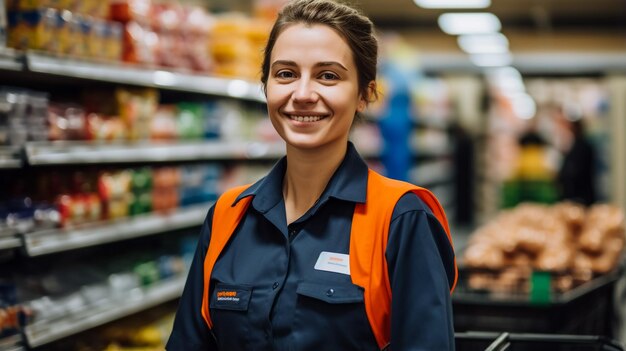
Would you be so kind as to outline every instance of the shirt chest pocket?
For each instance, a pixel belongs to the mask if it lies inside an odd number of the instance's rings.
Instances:
[[[248,337],[241,337],[248,335],[251,329],[249,318],[249,310],[252,293],[252,287],[245,285],[237,285],[217,283],[211,294],[209,302],[210,312],[213,323],[213,333],[217,336],[217,341],[221,348],[228,349],[245,349],[249,343]]]
[[[365,311],[363,288],[350,283],[334,283],[300,282],[297,287],[297,300],[293,328],[293,335],[297,350],[377,350],[376,343]]]

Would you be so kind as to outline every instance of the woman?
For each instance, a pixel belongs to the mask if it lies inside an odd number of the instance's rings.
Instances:
[[[377,46],[371,21],[351,8],[326,0],[294,0],[282,10],[270,34],[262,68],[262,82],[266,93],[269,116],[275,128],[286,143],[287,153],[266,176],[255,184],[226,192],[209,211],[179,307],[167,350],[378,350],[390,347],[395,350],[454,350],[454,343],[450,295],[456,279],[454,255],[443,212],[432,195],[411,185],[386,179],[370,171],[348,140],[349,131],[356,116],[376,97],[375,86]]]

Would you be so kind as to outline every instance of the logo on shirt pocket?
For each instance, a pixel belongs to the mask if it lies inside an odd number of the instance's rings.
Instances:
[[[210,308],[224,309],[228,310],[247,311],[251,296],[252,288],[248,286],[217,284],[214,290],[210,303]]]

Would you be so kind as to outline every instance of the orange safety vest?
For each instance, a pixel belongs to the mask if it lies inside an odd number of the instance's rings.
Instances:
[[[444,228],[451,245],[452,241],[444,210],[434,195],[426,189],[408,183],[387,178],[369,169],[368,176],[366,202],[357,204],[354,211],[350,236],[350,271],[352,283],[364,288],[364,301],[367,316],[374,335],[380,348],[383,349],[390,342],[390,333],[391,291],[385,254],[388,238],[389,227],[393,211],[398,200],[409,191],[413,192],[426,203]],[[249,185],[232,188],[223,194],[215,204],[210,241],[204,263],[204,287],[202,305],[202,315],[211,330],[212,324],[209,312],[209,285],[213,267],[223,249],[246,212],[253,197],[245,197],[233,205],[236,199]],[[455,276],[450,292],[455,289],[458,273],[455,259]]]

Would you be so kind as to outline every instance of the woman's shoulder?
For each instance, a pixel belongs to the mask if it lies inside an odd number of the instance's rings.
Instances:
[[[422,211],[428,214],[432,214],[432,212],[428,205],[414,192],[408,192],[402,195],[395,205],[392,217],[392,220],[409,212]]]

